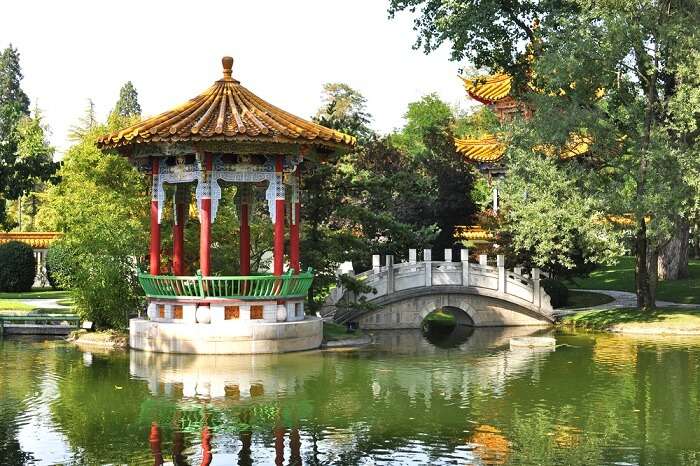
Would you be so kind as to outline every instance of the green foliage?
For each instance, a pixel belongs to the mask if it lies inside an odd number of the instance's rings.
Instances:
[[[11,241],[0,245],[0,287],[0,291],[7,292],[21,292],[31,290],[36,274],[36,262],[32,248],[28,245],[24,243],[16,241]]]
[[[335,271],[340,263],[350,259],[358,269],[368,267],[371,255],[379,251],[400,256],[405,255],[409,247],[419,247],[429,244],[435,237],[436,227],[424,213],[431,207],[430,187],[423,176],[416,176],[418,168],[414,160],[395,148],[388,139],[377,137],[367,125],[369,116],[365,108],[365,98],[345,85],[333,84],[326,87],[326,102],[317,119],[320,124],[358,136],[358,147],[354,152],[325,163],[305,163],[303,176],[302,243],[301,248],[302,264],[313,267],[316,273],[313,293],[314,301],[322,300],[326,291],[335,283]]]
[[[419,13],[415,23],[419,35],[418,44],[430,51],[447,41],[451,42],[455,59],[470,58],[478,66],[506,72],[514,77],[516,96],[536,109],[531,121],[514,123],[528,135],[514,138],[510,145],[525,154],[538,147],[553,156],[559,155],[573,134],[590,138],[590,157],[584,161],[569,161],[549,170],[549,181],[571,185],[571,172],[566,165],[581,164],[579,196],[585,211],[597,204],[603,214],[632,214],[635,226],[635,252],[638,256],[636,290],[641,307],[654,307],[655,268],[647,269],[647,259],[651,263],[672,235],[680,217],[697,218],[698,179],[697,132],[700,72],[699,59],[700,36],[690,33],[700,21],[700,4],[696,1],[669,2],[649,1],[593,2],[586,0],[506,3],[499,1],[480,2],[427,0],[392,0],[390,14],[405,10]],[[596,217],[579,216],[579,231],[587,229],[581,222],[596,222]],[[537,192],[543,183],[532,177],[531,193]],[[547,244],[561,250],[570,248],[565,237],[562,244]]]
[[[0,55],[0,227],[8,230],[15,224],[6,217],[5,201],[18,199],[34,190],[37,182],[50,180],[58,167],[52,160],[53,150],[46,141],[46,130],[41,121],[41,117],[37,109],[33,118],[29,118],[29,99],[20,87],[22,77],[17,50],[10,45]]]
[[[560,308],[568,305],[569,290],[563,282],[555,279],[543,279],[540,283],[551,299],[551,304],[553,308]]]
[[[454,243],[453,237],[455,226],[469,224],[476,208],[470,195],[474,181],[472,168],[456,150],[454,144],[454,132],[456,125],[454,110],[434,94],[429,94],[417,102],[410,103],[406,115],[406,124],[402,130],[390,137],[391,143],[400,151],[410,156],[413,168],[411,176],[420,180],[428,195],[422,209],[414,209],[413,214],[427,225],[433,224],[440,230],[432,246],[440,250],[452,247]]]
[[[46,273],[48,281],[52,288],[56,289],[67,288],[71,288],[72,275],[71,268],[71,264],[75,262],[73,250],[64,241],[56,241],[49,246],[46,255]]]
[[[505,179],[499,185],[502,204],[501,219],[496,228],[501,238],[508,238],[507,247],[513,256],[520,256],[521,262],[551,271],[559,276],[568,275],[567,271],[581,272],[586,270],[586,264],[610,263],[614,258],[622,254],[621,233],[599,213],[607,207],[602,198],[585,193],[586,182],[592,175],[579,165],[573,164],[562,166],[554,158],[515,148],[507,154],[508,172]]]
[[[62,182],[48,190],[46,196],[47,206],[44,213],[46,221],[65,233],[62,243],[70,252],[62,257],[67,260],[62,266],[68,273],[57,277],[60,286],[70,286],[76,309],[83,319],[94,321],[97,327],[125,328],[128,314],[135,312],[142,304],[141,291],[136,279],[137,259],[144,256],[148,233],[147,218],[148,199],[145,178],[134,169],[125,158],[118,155],[103,154],[95,145],[96,136],[108,130],[104,127],[98,126],[84,129],[85,138],[69,149],[65,155],[60,173]]]

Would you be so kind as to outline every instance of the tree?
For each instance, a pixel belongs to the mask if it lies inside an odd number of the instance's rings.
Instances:
[[[369,115],[366,110],[364,97],[344,84],[325,85],[324,107],[317,113],[316,122],[358,137],[358,144],[355,150],[334,160],[304,165],[302,200],[302,264],[315,268],[316,274],[312,294],[315,302],[322,301],[329,286],[335,282],[335,272],[340,263],[351,259],[357,268],[368,267],[372,253],[381,253],[405,256],[408,248],[426,246],[433,241],[437,229],[418,215],[415,208],[417,204],[427,205],[425,197],[426,188],[421,177],[415,175],[417,167],[411,159],[391,145],[388,139],[377,136],[368,125]]]
[[[54,149],[49,143],[47,139],[48,128],[43,124],[41,112],[36,107],[33,115],[22,118],[17,126],[17,131],[19,138],[14,176],[11,177],[11,184],[24,194],[18,198],[17,218],[15,223],[19,224],[19,229],[23,231],[33,231],[35,226],[34,220],[38,213],[41,202],[39,193],[45,189],[46,182],[57,182],[57,178],[53,175],[61,164],[53,161]],[[27,215],[30,219],[29,223],[22,223],[22,214]]]
[[[49,180],[57,168],[52,159],[53,150],[47,144],[40,116],[36,111],[33,119],[29,118],[29,99],[20,86],[22,77],[18,51],[10,45],[0,53],[0,227],[7,230],[14,226],[7,218],[5,201],[18,199],[32,190],[36,182]]]
[[[120,90],[119,98],[112,112],[113,115],[130,118],[131,117],[140,117],[141,113],[141,108],[138,101],[138,94],[131,81],[127,81]]]
[[[139,309],[143,303],[141,290],[136,278],[138,259],[144,257],[147,245],[148,191],[145,178],[122,156],[102,153],[95,145],[97,136],[109,131],[101,124],[84,133],[84,139],[66,151],[60,171],[61,182],[47,189],[44,222],[65,233],[62,244],[72,251],[63,270],[70,270],[70,277],[61,276],[61,272],[57,270],[59,286],[68,286],[78,311],[84,319],[91,320],[99,328],[125,328],[129,314]]]
[[[448,39],[452,44],[454,58],[472,58],[477,66],[485,66],[514,75],[516,95],[537,110],[529,122],[515,122],[514,126],[523,128],[525,137],[513,139],[519,150],[532,151],[533,147],[547,148],[551,156],[561,155],[572,135],[584,136],[590,144],[591,157],[587,158],[586,194],[602,200],[607,214],[630,215],[636,226],[635,240],[637,300],[640,309],[654,308],[657,259],[659,252],[673,234],[673,224],[688,214],[684,210],[685,200],[694,195],[683,172],[685,154],[694,152],[696,131],[691,129],[698,116],[696,92],[690,84],[698,73],[698,35],[683,32],[694,29],[700,19],[700,7],[696,1],[624,1],[613,4],[587,1],[506,2],[494,0],[477,4],[464,1],[451,2],[443,7],[438,0],[393,0],[390,13],[421,7],[416,23],[421,43],[430,51]],[[681,102],[678,97],[683,94],[694,96],[694,100]],[[564,164],[582,163],[570,160]]]
[[[440,249],[451,248],[454,244],[454,231],[456,226],[469,224],[475,211],[475,205],[471,198],[471,192],[474,181],[472,169],[454,147],[454,131],[459,125],[463,131],[466,124],[457,121],[454,110],[435,94],[425,95],[420,101],[409,103],[406,115],[406,124],[403,129],[391,137],[392,144],[415,161],[416,169],[412,174],[415,178],[422,178],[422,185],[432,196],[430,207],[416,210],[414,222],[437,225],[439,233],[433,246]]]

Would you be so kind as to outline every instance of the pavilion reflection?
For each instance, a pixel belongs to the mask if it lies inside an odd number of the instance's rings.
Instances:
[[[151,394],[173,396],[177,398],[222,399],[233,401],[257,398],[265,395],[288,394],[293,393],[309,379],[318,375],[322,369],[323,359],[319,352],[267,355],[192,355],[155,353],[132,350],[130,354],[130,374],[134,377],[147,381]]]
[[[185,454],[185,442],[183,433],[178,431],[173,433],[172,450],[169,455],[163,452],[161,434],[161,430],[157,422],[152,422],[148,438],[153,459],[154,466],[162,466],[168,464],[175,466],[194,466],[197,462],[189,462]],[[289,448],[288,465],[295,466],[302,464],[300,432],[298,428],[287,429],[281,426],[273,428],[274,442],[274,465],[279,466],[284,465],[286,454],[285,442],[288,432],[289,442]],[[252,447],[253,441],[253,433],[248,429],[237,434],[241,446],[237,455],[238,459],[237,464],[241,466],[248,466],[254,464]],[[209,466],[214,458],[214,454],[212,450],[212,441],[214,436],[207,425],[201,428],[201,442],[199,448],[202,456],[198,466]],[[167,455],[173,459],[171,463],[166,463]]]

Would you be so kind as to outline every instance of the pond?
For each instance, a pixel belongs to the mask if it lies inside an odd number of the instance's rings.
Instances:
[[[553,351],[509,350],[509,338],[534,333],[528,328],[462,329],[425,336],[419,331],[396,331],[376,333],[376,344],[357,350],[318,351],[272,356],[179,356],[134,352],[101,353],[81,350],[60,341],[0,339],[0,464],[149,464],[344,464],[685,465],[700,465],[700,340],[684,338],[635,338],[604,334],[556,332],[557,348]]]

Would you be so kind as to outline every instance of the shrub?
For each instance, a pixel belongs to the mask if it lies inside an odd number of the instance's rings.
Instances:
[[[554,279],[543,279],[541,284],[544,289],[551,298],[551,304],[553,308],[558,308],[566,306],[568,303],[569,290],[561,281]]]
[[[73,256],[71,249],[64,243],[59,241],[53,243],[48,249],[46,259],[46,273],[48,281],[51,287],[55,289],[63,289],[71,287],[71,263]]]
[[[16,241],[11,241],[0,246],[0,291],[11,292],[19,292],[30,291],[34,282],[36,274],[36,262],[32,248],[28,245],[24,243]]]

